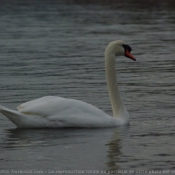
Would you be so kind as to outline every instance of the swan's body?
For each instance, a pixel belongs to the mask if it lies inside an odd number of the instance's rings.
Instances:
[[[107,81],[110,98],[114,117],[109,116],[101,110],[92,105],[78,100],[62,98],[63,97],[49,96],[44,97],[24,103],[17,107],[18,111],[15,111],[2,106],[0,106],[0,112],[6,116],[10,120],[18,127],[23,128],[52,128],[75,127],[89,127],[93,128],[106,127],[112,127],[120,125],[124,125],[129,124],[129,115],[121,99],[117,84],[115,69],[115,56],[124,55],[130,58],[135,60],[135,58],[130,54],[131,48],[122,41],[112,41],[107,47],[105,51],[105,65]]]

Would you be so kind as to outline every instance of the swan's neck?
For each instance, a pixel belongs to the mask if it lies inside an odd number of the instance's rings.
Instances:
[[[115,65],[115,55],[105,54],[105,66],[107,82],[108,89],[111,103],[113,112],[113,116],[116,117],[120,117],[124,111],[125,109],[125,108],[122,102],[122,99],[121,99],[118,87],[116,74]]]

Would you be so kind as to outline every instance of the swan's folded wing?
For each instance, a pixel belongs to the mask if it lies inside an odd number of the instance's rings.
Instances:
[[[19,112],[28,116],[37,116],[46,118],[50,120],[56,120],[64,118],[68,118],[71,116],[75,116],[76,119],[79,116],[85,116],[81,119],[84,120],[83,118],[89,116],[98,116],[101,118],[102,116],[106,116],[106,114],[101,110],[92,105],[85,102],[73,99],[69,99],[58,97],[43,97],[43,98],[32,101],[22,104],[22,108],[19,108]]]
[[[55,96],[47,96],[40,98],[26,102],[18,106],[17,107],[17,108],[19,111],[23,108],[31,106],[38,105],[40,103],[47,102],[54,99],[59,99],[57,98],[63,99],[63,98]]]
[[[72,103],[67,103],[67,101],[70,101],[64,98],[58,97],[52,97],[54,98],[46,97],[42,97],[44,98],[33,100],[35,101],[30,101],[26,103],[22,104],[22,107],[18,107],[18,111],[26,115],[33,116],[47,117],[50,116],[57,114],[58,112],[60,113],[68,108],[70,108],[71,104]]]

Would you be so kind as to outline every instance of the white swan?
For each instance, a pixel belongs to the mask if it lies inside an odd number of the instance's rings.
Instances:
[[[75,127],[87,127],[91,128],[108,127],[112,127],[120,125],[124,125],[129,124],[129,115],[122,101],[117,84],[115,69],[115,56],[125,56],[135,60],[135,58],[130,54],[131,50],[131,47],[120,40],[111,42],[107,45],[105,52],[105,66],[107,82],[109,93],[111,103],[114,117],[109,116],[101,110],[92,105],[79,100],[69,99],[64,98],[55,96],[48,96],[44,97],[24,103],[17,107],[18,111],[15,111],[2,106],[0,106],[0,112],[6,116],[10,120],[19,128],[52,128]]]

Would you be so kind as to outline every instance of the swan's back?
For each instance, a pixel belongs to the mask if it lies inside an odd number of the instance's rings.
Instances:
[[[85,102],[73,99],[69,99],[58,97],[46,96],[48,97],[43,97],[36,100],[30,101],[19,106],[18,108],[20,113],[21,113],[27,116],[31,116],[31,120],[34,115],[35,117],[39,117],[44,120],[48,120],[48,127],[52,127],[56,126],[63,127],[98,127],[115,126],[115,118],[112,117],[108,115],[101,110],[92,105]],[[54,126],[49,126],[52,125]]]

